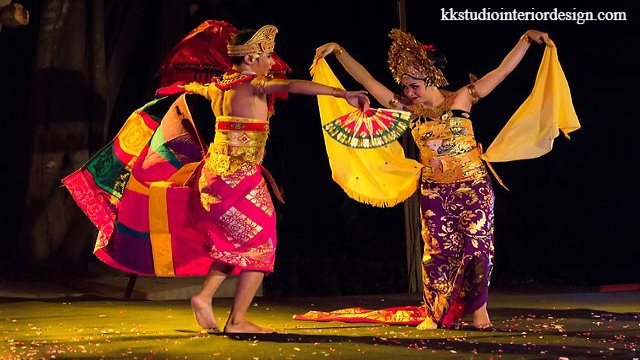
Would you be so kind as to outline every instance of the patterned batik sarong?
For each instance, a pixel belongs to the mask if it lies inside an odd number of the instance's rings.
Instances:
[[[217,118],[215,139],[208,152],[198,179],[199,194],[202,211],[201,228],[209,234],[212,258],[219,262],[225,263],[234,267],[233,273],[237,273],[242,269],[272,272],[275,258],[276,240],[275,211],[263,173],[270,179],[269,175],[260,165],[263,159],[265,146],[269,131],[269,121],[235,117],[222,116]]]
[[[445,100],[440,111],[422,108],[418,105],[411,110],[420,118],[414,122],[412,134],[420,151],[420,161],[424,165],[421,182],[421,214],[424,249],[422,263],[424,307],[425,315],[441,326],[448,327],[464,315],[472,313],[487,302],[493,252],[494,197],[490,179],[481,158],[482,152],[475,140],[469,112],[450,108],[454,95],[445,92]]]
[[[428,182],[421,183],[421,196],[420,200],[422,227],[422,237],[424,241],[424,248],[422,262],[422,270],[424,309],[425,315],[443,327],[448,327],[463,316],[472,313],[488,301],[488,289],[494,251],[493,242],[493,233],[494,215],[493,211],[494,197],[490,180],[486,175],[478,179],[447,184]]]
[[[303,315],[296,315],[293,319],[325,322],[334,321],[357,323],[361,322],[408,325],[418,325],[428,317],[442,327],[448,328],[463,316],[472,313],[488,301],[488,289],[494,251],[493,244],[494,198],[490,180],[486,175],[479,179],[447,184],[442,184],[426,181],[421,184],[421,204],[422,236],[425,245],[422,261],[423,305],[419,307],[412,306],[371,310],[359,308],[343,309],[329,312],[311,311]]]
[[[189,276],[206,275],[212,263],[216,261],[231,265],[235,274],[244,269],[272,271],[275,252],[275,216],[272,203],[262,175],[265,171],[260,165],[268,132],[268,122],[262,121],[260,129],[242,127],[242,121],[225,123],[236,127],[235,131],[218,130],[213,144],[209,147],[205,144],[197,130],[184,94],[179,97],[171,96],[158,99],[137,110],[126,122],[116,138],[100,151],[84,166],[62,180],[80,207],[99,230],[94,252],[96,256],[111,266],[132,273],[153,276]],[[211,155],[219,155],[229,166],[211,161]],[[223,133],[234,141],[225,143]]]

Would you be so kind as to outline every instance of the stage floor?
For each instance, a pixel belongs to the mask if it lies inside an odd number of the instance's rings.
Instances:
[[[0,298],[0,358],[123,358],[140,359],[187,358],[256,359],[285,358],[298,359],[331,357],[348,358],[377,358],[392,359],[405,357],[460,358],[575,358],[595,357],[640,359],[640,292],[593,293],[589,292],[523,292],[491,291],[489,309],[496,330],[492,332],[474,331],[470,329],[420,331],[413,327],[364,324],[302,322],[292,320],[292,315],[312,310],[329,310],[358,306],[371,309],[418,304],[419,298],[415,295],[401,295],[284,299],[257,299],[250,310],[251,319],[262,325],[270,325],[279,333],[270,335],[239,336],[199,333],[187,301],[125,301],[86,296],[60,299],[32,299]],[[216,300],[216,316],[223,325],[231,303],[229,299]]]

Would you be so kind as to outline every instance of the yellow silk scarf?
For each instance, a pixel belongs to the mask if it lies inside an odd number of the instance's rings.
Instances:
[[[545,50],[541,64],[538,71],[535,84],[531,93],[518,109],[500,132],[484,154],[483,159],[490,162],[502,162],[535,158],[548,153],[552,148],[554,139],[558,136],[561,130],[568,139],[568,134],[580,128],[580,124],[573,106],[569,86],[558,59],[556,46],[547,46]]]
[[[341,186],[348,196],[360,202],[381,207],[388,207],[393,206],[405,200],[413,194],[418,186],[422,165],[414,160],[405,158],[403,148],[397,141],[387,146],[370,149],[358,149],[345,146],[329,137],[325,131],[324,138],[334,181]],[[337,118],[355,110],[344,99],[340,99],[329,96],[318,96],[318,101],[322,125],[326,124]],[[316,63],[312,69],[313,81],[329,86],[343,88],[324,59]]]

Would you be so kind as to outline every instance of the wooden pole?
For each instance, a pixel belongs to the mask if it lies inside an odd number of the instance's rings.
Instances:
[[[406,31],[406,4],[405,0],[397,0],[398,18],[398,26],[400,30],[405,31]]]
[[[421,226],[419,202],[419,191],[403,203],[405,231],[406,253],[407,268],[409,283],[409,292],[413,293],[422,291],[421,245]],[[405,0],[397,0],[398,20],[398,26],[402,31],[406,31],[407,27],[406,14],[406,4]],[[410,135],[407,131],[402,139],[402,142],[406,156],[416,159],[417,154],[415,144],[410,139]]]

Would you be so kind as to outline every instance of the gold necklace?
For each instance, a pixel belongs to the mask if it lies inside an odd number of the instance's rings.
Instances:
[[[413,112],[415,116],[419,118],[436,120],[441,120],[442,115],[446,112],[450,110],[452,104],[455,98],[455,93],[447,91],[441,90],[441,92],[445,97],[443,101],[436,106],[432,107],[428,107],[422,103],[412,104],[407,107]]]

